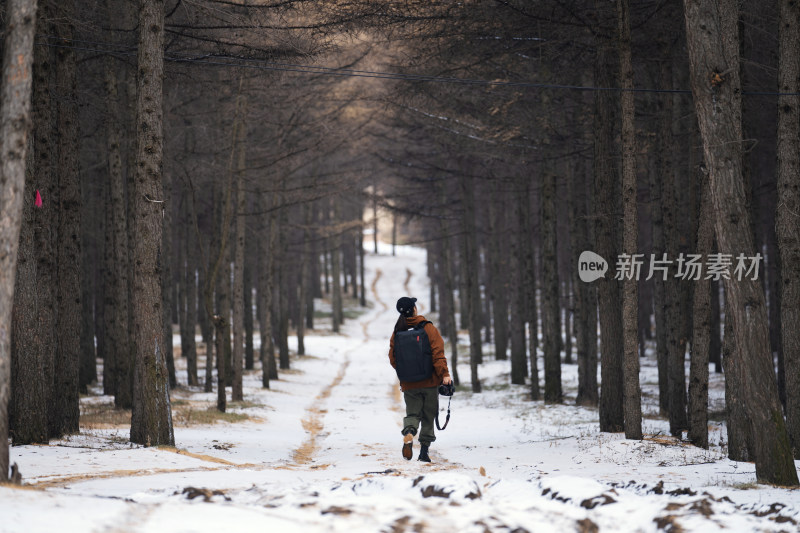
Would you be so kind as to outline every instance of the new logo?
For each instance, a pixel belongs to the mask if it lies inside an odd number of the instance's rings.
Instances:
[[[608,269],[608,263],[599,255],[591,251],[583,251],[580,255],[578,262],[579,274],[580,279],[584,282],[589,283],[603,277]]]

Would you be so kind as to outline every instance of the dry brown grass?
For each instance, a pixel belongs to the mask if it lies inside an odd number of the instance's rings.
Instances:
[[[235,423],[247,420],[256,420],[258,419],[242,412],[219,412],[214,405],[207,402],[195,402],[184,399],[176,399],[171,402],[173,422],[176,426],[185,427],[200,425],[210,425],[220,422]],[[83,407],[80,417],[80,425],[82,430],[113,429],[122,429],[130,427],[131,410],[117,409],[111,404],[100,404]],[[245,401],[228,403],[230,408],[243,409],[258,407],[262,405],[254,402]]]
[[[130,426],[131,414],[131,410],[127,409],[117,409],[111,404],[90,405],[81,411],[80,418],[80,427],[87,430],[104,429],[118,429]]]
[[[177,426],[182,427],[186,427],[198,425],[211,425],[220,422],[234,423],[252,419],[249,415],[245,413],[219,412],[214,405],[210,406],[205,403],[198,402],[198,403],[179,406],[177,408],[173,407],[173,423]]]

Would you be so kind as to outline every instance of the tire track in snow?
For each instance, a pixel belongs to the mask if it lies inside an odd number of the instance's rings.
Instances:
[[[323,409],[323,405],[330,396],[333,389],[341,383],[349,366],[350,362],[349,356],[347,353],[334,380],[318,394],[313,403],[306,411],[307,414],[301,423],[303,427],[309,434],[307,438],[301,446],[293,452],[292,457],[294,462],[294,466],[304,466],[314,461],[314,457],[319,448],[317,442],[318,437],[320,433],[324,428],[323,420],[327,410]],[[317,465],[313,468],[325,468],[330,465]]]

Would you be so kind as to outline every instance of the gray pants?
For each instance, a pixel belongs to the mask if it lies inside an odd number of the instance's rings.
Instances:
[[[403,431],[410,429],[419,434],[418,440],[421,444],[429,445],[437,439],[434,433],[434,420],[438,413],[439,407],[438,387],[430,387],[410,390],[403,393],[406,406],[406,416],[403,421]],[[421,422],[421,431],[418,431]]]

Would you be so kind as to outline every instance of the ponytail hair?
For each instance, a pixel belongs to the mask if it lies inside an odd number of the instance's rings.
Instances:
[[[400,315],[394,327],[394,331],[395,333],[408,330],[409,326],[405,315],[401,314]]]

